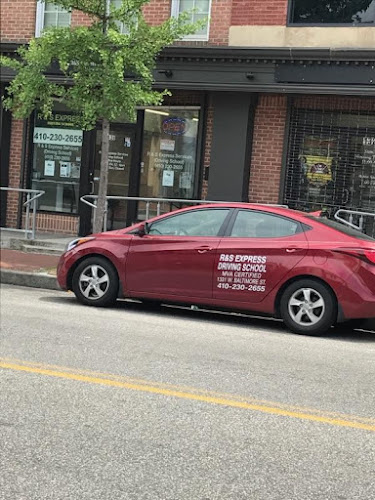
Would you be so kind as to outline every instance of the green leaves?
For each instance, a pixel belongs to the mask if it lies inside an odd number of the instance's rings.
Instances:
[[[28,47],[22,47],[18,52],[18,59],[3,58],[0,63],[16,71],[16,76],[8,88],[8,98],[4,100],[5,107],[13,111],[17,118],[27,117],[35,108],[39,108],[45,117],[50,116],[55,99],[63,101],[72,110],[76,113],[79,125],[85,129],[94,128],[98,120],[105,119],[113,121],[124,115],[130,119],[134,118],[136,106],[160,105],[166,92],[159,92],[152,89],[154,68],[157,56],[162,48],[187,34],[193,33],[202,26],[202,22],[193,25],[185,23],[189,17],[184,15],[179,18],[171,18],[159,26],[149,26],[143,17],[142,8],[149,0],[121,0],[111,7],[108,18],[106,14],[104,0],[53,0],[54,3],[68,9],[77,9],[94,17],[90,27],[56,28],[46,30],[41,38],[32,39]],[[125,26],[128,32],[123,35],[120,31],[121,22]],[[54,75],[53,81],[47,74]]]

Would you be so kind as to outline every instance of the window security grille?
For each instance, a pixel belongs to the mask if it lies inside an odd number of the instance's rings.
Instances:
[[[375,113],[361,109],[342,110],[306,109],[292,107],[291,115],[284,196],[284,202],[292,208],[308,211],[325,210],[332,217],[339,208],[375,213]],[[373,217],[368,219],[363,230],[368,234],[375,235],[375,225]]]

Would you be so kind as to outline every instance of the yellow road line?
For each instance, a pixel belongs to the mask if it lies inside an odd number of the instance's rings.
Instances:
[[[33,362],[12,358],[0,357],[0,362],[15,364],[37,368],[48,369],[60,372],[74,373],[80,375],[86,375],[90,377],[103,378],[133,384],[151,386],[155,388],[160,387],[164,389],[174,390],[208,396],[212,396],[217,398],[234,400],[262,406],[273,407],[294,412],[301,413],[315,414],[340,420],[346,420],[359,422],[372,425],[375,425],[375,418],[369,418],[345,414],[341,412],[325,411],[316,408],[304,407],[272,401],[261,399],[257,399],[246,396],[242,396],[231,393],[212,391],[184,385],[176,385],[154,381],[145,380],[132,377],[119,375],[96,371],[80,369],[65,366],[42,363]]]
[[[171,386],[144,381],[135,382],[130,379],[126,382],[126,378],[121,379],[107,374],[98,375],[93,372],[83,372],[69,369],[69,371],[56,367],[52,368],[41,364],[23,363],[15,363],[7,359],[0,358],[0,368],[48,376],[70,380],[150,393],[213,404],[256,411],[279,416],[290,417],[305,420],[328,424],[336,426],[353,428],[375,432],[375,420],[352,416],[342,417],[334,417],[329,413],[320,412],[320,414],[309,413],[307,409],[298,411],[277,406],[271,406],[254,401],[250,402],[245,399],[234,396],[225,397],[211,392],[204,393],[203,391],[187,390],[183,388],[178,389],[178,386]]]

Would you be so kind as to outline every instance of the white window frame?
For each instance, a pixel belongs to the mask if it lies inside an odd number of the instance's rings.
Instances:
[[[125,22],[117,21],[116,22],[117,27],[118,25],[119,31],[120,33],[125,35],[129,34],[129,30],[127,26],[123,23]],[[112,5],[114,4],[114,0],[110,0],[110,1]]]
[[[35,33],[35,37],[40,37],[43,31],[44,27],[45,4],[45,1],[39,0],[37,0],[36,16]]]
[[[182,38],[182,40],[201,41],[208,41],[209,39],[210,27],[210,17],[212,4],[212,0],[209,0],[209,8],[207,26],[207,33],[205,34],[195,34],[187,35]],[[174,17],[178,17],[180,14],[180,0],[172,0],[171,9],[171,16]]]

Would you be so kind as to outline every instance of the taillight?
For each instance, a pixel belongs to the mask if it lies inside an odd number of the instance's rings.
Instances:
[[[368,263],[375,264],[375,249],[355,248],[338,248],[333,251],[335,252],[348,255],[359,258],[360,259]]]
[[[366,250],[365,249],[364,254],[368,261],[369,261],[373,264],[375,264],[375,250]]]

